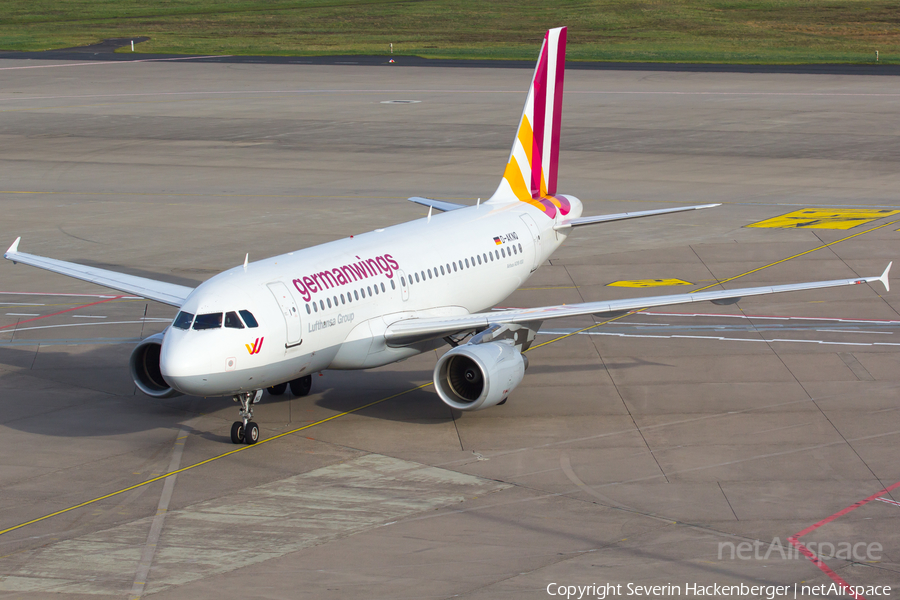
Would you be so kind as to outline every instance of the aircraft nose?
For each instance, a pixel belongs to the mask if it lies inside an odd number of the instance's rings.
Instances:
[[[160,353],[160,370],[165,380],[175,389],[185,394],[196,395],[203,395],[207,392],[209,375],[204,354],[191,347],[191,341],[176,333],[165,336]]]

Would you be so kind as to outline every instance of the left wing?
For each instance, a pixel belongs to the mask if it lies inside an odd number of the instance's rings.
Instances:
[[[18,247],[21,238],[19,236],[3,256],[11,261],[36,267],[131,294],[177,307],[181,306],[194,288],[159,281],[147,278],[129,275],[107,270],[19,252]]]
[[[492,325],[538,323],[551,319],[576,316],[620,312],[652,307],[704,301],[716,301],[729,300],[735,302],[743,297],[776,293],[861,284],[879,280],[889,292],[888,276],[892,263],[889,264],[881,276],[746,288],[627,299],[522,309],[506,310],[460,316],[402,320],[389,325],[385,334],[387,344],[394,346],[402,346],[456,334],[483,330]]]

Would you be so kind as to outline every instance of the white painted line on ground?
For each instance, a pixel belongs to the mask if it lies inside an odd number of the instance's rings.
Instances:
[[[38,292],[18,292],[0,291],[0,295],[10,295],[33,296],[51,296],[74,297],[105,298],[117,298],[116,295],[81,294],[75,293],[60,293]],[[141,299],[141,297],[135,296],[121,296],[121,299]]]
[[[0,334],[5,333],[12,333],[13,331],[20,332],[32,330],[37,330],[70,327],[75,327],[97,325],[128,324],[139,324],[144,321],[137,320],[135,321],[111,322],[93,322],[75,323],[40,326],[30,327],[26,328],[10,329],[0,331]]]
[[[45,306],[45,304],[39,303],[19,303],[5,302],[1,302],[0,306]]]
[[[209,56],[196,56],[169,58],[153,58],[133,60],[100,61],[82,62],[74,62],[63,64],[37,65],[13,67],[0,67],[0,70],[15,70],[44,68],[67,67],[97,65],[116,65],[151,62],[181,61],[188,60],[229,57],[231,55],[211,55]]]
[[[724,341],[770,343],[780,342],[785,343],[810,343],[824,345],[863,346],[900,346],[900,343],[888,343],[884,342],[878,343],[841,342],[820,340],[786,339],[779,338],[775,339],[733,338],[713,336],[669,335],[628,334],[611,332],[587,331],[577,332],[577,335],[606,336],[610,337],[633,338],[674,339],[694,339]],[[537,333],[544,335],[565,335],[573,333],[572,331],[558,330],[542,330]]]
[[[900,506],[900,502],[895,501],[887,498],[880,497],[876,499],[876,500],[889,504],[897,506]]]
[[[39,314],[23,313],[6,313],[6,316],[26,316],[31,317],[36,316],[40,316]]]
[[[72,318],[83,318],[102,319],[106,319],[107,317],[108,316],[90,315],[72,315]]]
[[[845,333],[870,334],[879,334],[892,335],[894,332],[869,331],[838,330],[816,329],[816,331],[822,332]]]
[[[745,315],[706,313],[683,313],[653,312],[645,311],[640,313],[643,315],[664,316],[681,317],[715,317],[728,318],[751,319],[786,320],[798,320],[859,323],[900,324],[900,320],[877,320],[816,317],[781,316]]]

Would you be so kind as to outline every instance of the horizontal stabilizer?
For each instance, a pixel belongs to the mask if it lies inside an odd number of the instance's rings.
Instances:
[[[422,205],[431,207],[438,210],[446,212],[463,208],[464,208],[468,205],[459,204],[431,199],[422,197],[410,197],[408,200]]]
[[[17,238],[4,255],[5,259],[32,266],[145,298],[180,308],[193,288],[159,281],[147,278],[129,275],[107,270],[39,256],[18,252],[18,246],[21,238]]]
[[[722,204],[706,204],[692,206],[671,208],[603,215],[591,216],[565,220],[553,227],[556,230],[562,230],[571,227],[637,218],[702,209],[720,206]]]

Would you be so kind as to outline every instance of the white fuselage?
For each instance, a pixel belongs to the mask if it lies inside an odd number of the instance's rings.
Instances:
[[[226,395],[275,385],[326,369],[360,369],[385,365],[443,345],[443,339],[411,346],[389,347],[383,333],[390,324],[403,319],[471,314],[491,308],[518,288],[561,244],[568,230],[554,231],[558,219],[550,219],[534,206],[520,202],[469,207],[343,239],[230,269],[201,284],[185,301],[180,311],[196,315],[249,311],[259,326],[252,328],[245,318],[235,326],[196,330],[170,327],[164,337],[160,361],[161,372],[170,386],[183,393],[206,396]],[[580,217],[582,205],[575,197],[569,197],[572,207],[566,218]]]

